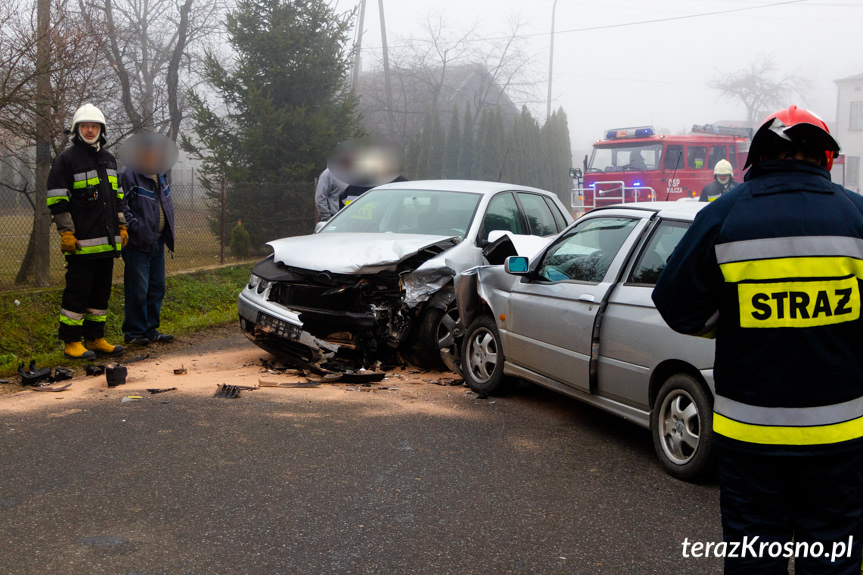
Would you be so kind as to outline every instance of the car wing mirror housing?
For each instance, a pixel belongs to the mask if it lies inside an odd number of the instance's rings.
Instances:
[[[523,276],[529,275],[530,271],[529,262],[529,258],[522,256],[511,256],[506,258],[504,265],[505,271],[509,274]]]

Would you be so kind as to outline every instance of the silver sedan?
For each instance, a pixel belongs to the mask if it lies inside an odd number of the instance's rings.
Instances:
[[[504,265],[480,267],[465,272],[458,283],[457,297],[461,324],[467,327],[461,341],[461,365],[467,382],[473,390],[484,395],[502,392],[513,379],[527,380],[600,408],[651,430],[658,458],[672,475],[687,480],[700,477],[711,468],[714,343],[710,340],[678,334],[667,326],[650,300],[653,287],[667,260],[704,203],[660,202],[621,205],[594,210],[577,221],[534,258],[509,257]]]

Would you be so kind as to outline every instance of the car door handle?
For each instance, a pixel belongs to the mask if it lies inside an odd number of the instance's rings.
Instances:
[[[593,303],[595,302],[595,298],[594,295],[590,294],[581,294],[577,299],[584,302]]]

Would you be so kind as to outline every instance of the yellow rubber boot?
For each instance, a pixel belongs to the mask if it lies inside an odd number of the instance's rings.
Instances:
[[[122,354],[125,350],[122,345],[113,345],[108,343],[106,339],[103,337],[95,340],[87,340],[86,347],[100,355],[116,356]]]
[[[81,341],[76,341],[72,342],[67,342],[64,349],[65,357],[71,359],[84,359],[82,360],[92,359],[95,357],[95,353],[85,348]]]

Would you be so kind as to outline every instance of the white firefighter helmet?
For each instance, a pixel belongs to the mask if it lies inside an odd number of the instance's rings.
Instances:
[[[76,132],[78,124],[84,122],[92,122],[101,124],[102,128],[102,135],[104,135],[106,130],[106,125],[105,118],[101,110],[92,104],[86,103],[77,109],[72,120],[72,133]]]
[[[716,164],[714,168],[714,175],[717,176],[724,175],[733,176],[733,168],[730,162],[725,159],[720,159]]]

